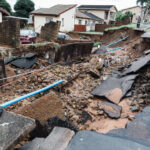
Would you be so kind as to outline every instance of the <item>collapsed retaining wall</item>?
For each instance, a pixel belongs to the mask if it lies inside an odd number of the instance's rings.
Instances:
[[[21,49],[5,49],[3,53],[2,49],[0,52],[0,56],[1,58],[5,58],[11,56],[15,56],[23,54],[32,53],[38,53],[47,56],[47,57],[45,58],[50,59],[55,62],[62,61],[66,62],[74,60],[74,59],[89,55],[89,53],[90,55],[92,50],[93,44],[92,42],[73,43],[60,45],[57,43],[51,42],[47,42],[49,43],[42,43],[26,45],[25,46],[20,48]]]
[[[93,44],[92,42],[84,42],[82,43],[76,43],[66,44],[62,45],[60,49],[59,48],[59,52],[58,50],[55,57],[55,60],[56,62],[61,61],[67,62],[73,60],[73,59],[89,55],[89,53],[90,55],[92,50]]]
[[[41,30],[40,39],[42,41],[53,41],[57,40],[57,36],[59,31],[61,22],[60,21],[54,22],[50,21],[52,22],[50,22],[46,24],[44,25],[46,26],[42,26]]]
[[[16,48],[19,47],[20,43],[20,21],[18,19],[10,18],[8,20],[4,21],[1,23],[0,24],[0,44],[4,45],[8,45]]]

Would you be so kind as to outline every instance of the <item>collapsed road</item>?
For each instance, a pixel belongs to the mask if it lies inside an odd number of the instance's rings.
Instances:
[[[140,149],[145,150],[149,149],[149,140],[150,134],[147,126],[149,122],[149,107],[142,109],[150,104],[150,98],[149,94],[150,82],[149,55],[143,55],[143,51],[149,49],[148,45],[145,47],[143,42],[141,42],[141,37],[132,31],[120,30],[114,38],[114,32],[112,35],[112,41],[108,41],[103,45],[108,45],[114,41],[121,39],[121,33],[127,32],[126,35],[131,35],[124,41],[117,43],[116,47],[125,47],[124,49],[118,50],[103,54],[90,54],[93,49],[89,48],[86,56],[82,54],[86,52],[87,45],[83,51],[79,53],[80,58],[75,56],[79,55],[76,47],[72,56],[69,52],[69,48],[73,46],[69,44],[68,49],[55,57],[59,62],[41,57],[43,55],[34,55],[29,54],[15,59],[10,61],[6,60],[6,73],[8,77],[5,84],[1,85],[1,104],[43,88],[59,80],[64,80],[65,82],[60,85],[42,93],[35,95],[6,108],[7,111],[13,112],[20,120],[17,127],[14,131],[19,133],[13,138],[14,140],[10,139],[10,144],[6,143],[8,136],[0,144],[3,149],[9,149],[11,144],[12,149],[24,150],[33,149],[46,150],[50,148],[49,144],[58,144],[58,150],[62,148],[69,150],[75,150],[79,147],[84,150],[86,147],[90,150],[94,147],[95,150],[102,149],[106,150],[115,145],[115,150],[120,150],[120,146],[124,150],[126,150],[127,145],[122,143],[128,143],[128,149]],[[6,115],[6,112],[1,110],[1,122],[0,131],[6,131],[6,129],[13,127],[13,121],[7,122],[2,115]],[[36,62],[28,67],[22,67],[25,63],[20,67],[16,61],[20,59],[36,59]],[[26,127],[21,121],[24,120],[23,122],[30,122],[30,128]],[[108,34],[104,35],[103,39],[107,38]],[[133,43],[133,37],[138,39]],[[55,56],[49,54],[51,59]],[[55,129],[55,126],[60,127],[59,129]],[[99,144],[93,145],[94,141]],[[114,44],[111,48],[109,49],[114,49]],[[66,136],[65,140],[63,140],[64,135]],[[107,140],[107,146],[105,142],[103,142]],[[134,49],[138,50],[135,53]],[[61,141],[59,146],[58,141]],[[69,57],[64,56],[68,54]],[[24,128],[20,129],[22,125]],[[56,135],[55,141],[53,140]]]

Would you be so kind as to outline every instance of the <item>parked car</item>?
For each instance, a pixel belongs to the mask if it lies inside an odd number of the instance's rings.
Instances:
[[[71,39],[71,37],[65,33],[60,33],[59,31],[58,35],[58,39]]]
[[[36,41],[37,34],[32,30],[30,29],[31,30],[27,29],[22,29],[24,30],[20,30],[20,43],[23,44],[29,44],[37,42]]]

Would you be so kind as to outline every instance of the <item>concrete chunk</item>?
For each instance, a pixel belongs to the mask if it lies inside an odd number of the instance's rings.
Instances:
[[[95,96],[104,97],[108,99],[110,101],[116,104],[119,104],[120,101],[126,94],[131,88],[133,84],[135,79],[136,79],[137,75],[129,75],[121,78],[117,77],[111,77],[104,81],[93,90],[91,94]]]
[[[3,111],[2,115],[0,117],[0,150],[11,150],[13,149],[15,145],[19,143],[21,139],[22,138],[31,132],[35,127],[35,120],[19,115],[17,115],[13,113],[5,111]]]
[[[36,138],[31,142],[29,142],[25,144],[25,145],[18,149],[19,150],[38,150],[39,146],[44,142],[44,138]]]
[[[65,128],[55,127],[49,136],[48,136],[40,147],[39,150],[65,150],[67,146],[72,138],[74,134],[74,132],[69,129]]]
[[[67,150],[149,150],[150,148],[150,147],[137,143],[133,141],[132,141],[122,138],[115,137],[102,134],[90,131],[81,131],[77,133],[73,138],[66,149]]]

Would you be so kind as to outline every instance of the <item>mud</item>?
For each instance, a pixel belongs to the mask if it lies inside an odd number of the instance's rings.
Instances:
[[[56,95],[56,94],[52,93],[54,94],[49,94],[44,96],[39,99],[38,99],[30,104],[27,105],[21,109],[15,111],[15,113],[23,115],[29,117],[34,118],[34,119],[39,121],[42,124],[40,125],[44,125],[48,119],[54,117],[54,116],[58,116],[58,117],[63,119],[64,117],[64,113],[62,105],[62,103],[61,99],[59,99]]]

